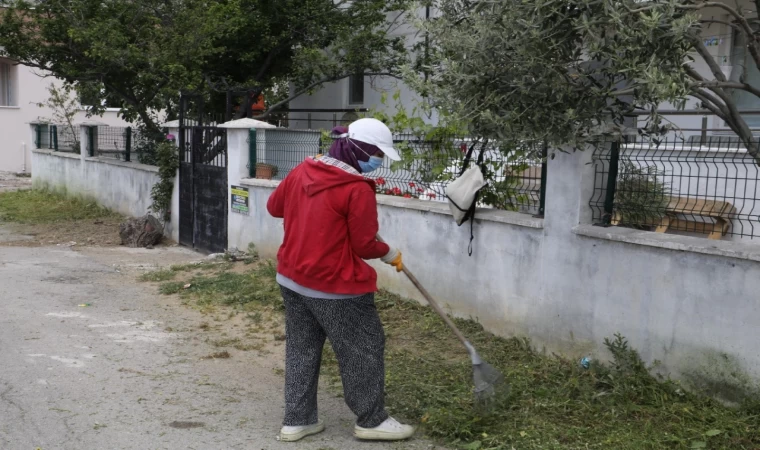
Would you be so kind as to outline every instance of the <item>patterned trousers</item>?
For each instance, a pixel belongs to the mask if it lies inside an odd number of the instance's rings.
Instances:
[[[286,310],[286,362],[285,385],[285,415],[283,424],[287,426],[311,425],[318,422],[317,394],[322,352],[326,337],[330,342],[338,360],[346,404],[358,416],[357,425],[366,428],[374,428],[388,418],[384,405],[384,351],[385,339],[383,327],[374,304],[374,294],[348,299],[319,299],[307,297],[281,286],[281,290]]]

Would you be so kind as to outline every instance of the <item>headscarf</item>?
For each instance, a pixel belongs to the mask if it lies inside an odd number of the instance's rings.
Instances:
[[[332,134],[337,136],[328,153],[330,157],[337,159],[349,165],[361,173],[359,161],[367,162],[372,154],[374,155],[381,151],[378,147],[358,140],[352,140],[348,138],[348,128],[343,126],[338,126],[332,129]]]

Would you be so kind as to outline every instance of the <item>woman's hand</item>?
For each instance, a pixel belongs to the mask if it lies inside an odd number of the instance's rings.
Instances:
[[[395,267],[397,272],[402,272],[403,270],[402,253],[397,249],[392,248],[388,254],[381,258],[381,261],[394,267]]]

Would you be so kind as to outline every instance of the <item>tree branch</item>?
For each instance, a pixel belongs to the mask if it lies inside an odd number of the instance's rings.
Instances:
[[[273,61],[275,52],[273,49],[267,55],[266,59],[262,64],[254,78],[257,83],[261,83],[261,79],[266,73],[266,72]]]
[[[757,66],[760,67],[760,52],[758,49],[754,31],[751,25],[744,15],[740,11],[740,7],[735,8],[723,3],[707,1],[702,3],[691,5],[675,5],[676,8],[682,10],[690,10],[695,11],[712,7],[722,9],[735,19],[738,25],[732,25],[735,29],[743,31],[747,39],[747,47]],[[654,9],[661,5],[651,5],[635,9],[625,5],[629,13],[639,13],[649,11]],[[760,0],[755,0],[756,5],[760,6]]]
[[[702,82],[706,81],[704,77],[703,78],[701,74],[688,64],[685,65],[685,70],[689,76],[696,80],[700,82]]]
[[[710,92],[703,90],[696,90],[692,93],[700,95],[691,95],[699,99],[704,102],[708,102],[716,108],[717,108],[720,113],[719,115],[725,120],[729,117],[730,113],[723,103],[720,99]],[[712,108],[707,108],[714,112],[715,112]]]
[[[724,82],[714,81],[705,81],[692,84],[692,87],[696,87],[715,88],[720,88],[737,89],[745,91],[750,93],[760,98],[760,89],[748,84],[739,82],[732,82],[728,81]]]
[[[720,115],[714,109],[720,104],[714,102],[714,97],[710,98],[705,91],[695,92],[691,94],[696,98],[702,100],[706,107],[714,112],[726,122],[733,131],[737,134],[744,144],[748,152],[755,160],[756,164],[760,165],[760,147],[754,138],[751,130],[744,119],[741,115],[732,99],[721,89],[717,88],[710,88],[714,93],[720,97],[723,102],[723,106],[719,108]]]
[[[717,2],[708,1],[703,3],[695,5],[677,5],[677,9],[688,10],[698,10],[709,7],[713,7],[721,9],[727,12],[736,20],[746,36],[748,49],[754,60],[756,65],[760,68],[760,53],[756,45],[755,33],[751,25],[744,15],[739,11],[726,4]]]
[[[151,94],[147,95],[143,100],[143,103],[147,104],[151,102],[170,81],[167,77],[163,82],[158,85]]]
[[[714,19],[701,19],[700,18],[699,23],[704,24],[710,24],[714,23],[728,26],[738,31],[742,29],[735,23]]]
[[[724,111],[717,105],[712,103],[710,99],[706,96],[703,96],[704,92],[693,92],[691,95],[701,101],[704,107],[709,110],[722,119],[728,123],[731,128],[730,121]]]
[[[719,81],[725,82],[727,80],[720,67],[704,45],[704,44],[698,37],[694,35],[689,35],[690,39],[695,49],[699,55],[703,58],[713,74],[715,78]]]

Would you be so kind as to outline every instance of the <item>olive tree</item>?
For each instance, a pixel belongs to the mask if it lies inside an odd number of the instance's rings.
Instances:
[[[626,116],[635,111],[650,112],[643,132],[655,133],[667,131],[656,111],[664,101],[683,108],[688,98],[696,98],[701,108],[708,109],[722,119],[740,138],[756,161],[760,162],[760,151],[746,120],[737,106],[735,91],[760,98],[760,87],[749,83],[746,76],[727,76],[702,42],[710,27],[721,24],[730,28],[745,50],[746,64],[760,67],[760,34],[755,32],[759,0],[747,4],[697,0],[544,0],[524,1],[502,0],[439,0],[436,4],[438,14],[436,19],[420,23],[432,47],[421,65],[428,76],[409,79],[430,101],[434,107],[449,111],[469,124],[472,133],[496,139],[540,139],[554,145],[567,144],[579,146],[605,133],[620,133]],[[710,7],[731,18],[727,21],[713,18],[723,16],[703,14]],[[697,70],[697,63],[707,65],[708,72]]]

